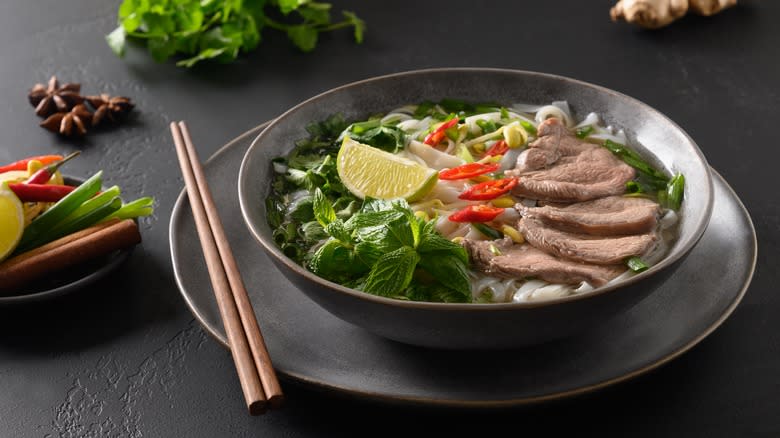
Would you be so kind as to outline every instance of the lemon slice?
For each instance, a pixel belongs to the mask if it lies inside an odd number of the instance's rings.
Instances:
[[[434,186],[438,178],[438,172],[434,169],[423,166],[413,161],[358,142],[346,137],[343,142],[337,157],[337,171],[344,184],[352,193],[360,198],[370,197],[384,199],[404,198],[408,201],[415,201],[425,196]]]
[[[8,187],[7,181],[0,183],[0,262],[8,257],[16,247],[22,236],[24,229],[24,212],[22,203],[18,198]]]

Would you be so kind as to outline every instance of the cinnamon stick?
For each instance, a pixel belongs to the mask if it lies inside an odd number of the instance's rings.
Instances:
[[[55,272],[136,244],[141,242],[141,235],[134,220],[128,219],[122,220],[114,219],[85,229],[26,252],[0,263],[0,295],[7,294],[17,289],[25,283]]]

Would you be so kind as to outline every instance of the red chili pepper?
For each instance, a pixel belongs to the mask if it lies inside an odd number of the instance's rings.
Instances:
[[[30,161],[35,160],[39,161],[45,165],[63,159],[62,155],[46,155],[42,156],[35,156],[31,157],[8,164],[0,167],[0,173],[2,173],[14,170],[27,170],[28,164]]]
[[[68,161],[74,157],[80,154],[80,151],[77,151],[70,154],[64,158],[60,160],[54,162],[42,168],[37,171],[25,181],[25,184],[46,184],[51,178],[61,165]]]
[[[439,172],[439,179],[446,180],[453,180],[466,179],[493,172],[500,168],[500,164],[496,163],[485,164],[476,162],[472,163],[469,163],[449,169],[446,169]]]
[[[424,143],[431,146],[435,146],[443,140],[446,134],[446,130],[454,126],[458,123],[458,117],[454,117],[454,118],[450,120],[445,122],[432,132],[425,137]]]
[[[458,196],[459,199],[468,200],[490,200],[496,198],[509,192],[518,182],[517,178],[505,178],[501,179],[487,181],[474,185],[467,189]]]
[[[40,184],[13,183],[8,186],[22,202],[54,202],[58,201],[75,189],[75,187],[64,185]]]
[[[502,155],[507,152],[509,148],[505,140],[502,139],[498,141],[486,151],[486,156],[491,156]]]
[[[502,208],[494,207],[484,204],[478,205],[471,205],[461,210],[454,212],[449,216],[449,220],[455,222],[488,222],[494,219],[506,209]]]

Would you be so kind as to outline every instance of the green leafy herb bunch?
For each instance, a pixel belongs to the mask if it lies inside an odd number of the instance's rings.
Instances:
[[[362,42],[366,24],[351,11],[342,11],[342,21],[331,21],[332,4],[305,0],[123,0],[118,11],[119,26],[106,37],[109,46],[120,57],[124,55],[128,38],[143,41],[151,55],[157,62],[162,62],[177,54],[185,58],[177,62],[178,67],[191,67],[202,60],[214,60],[225,63],[235,60],[240,53],[248,52],[256,48],[262,39],[262,31],[267,28],[284,32],[295,45],[305,53],[316,48],[319,33],[344,28],[352,28],[356,42]]]

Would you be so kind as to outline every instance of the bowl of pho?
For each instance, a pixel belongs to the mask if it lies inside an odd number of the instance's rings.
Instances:
[[[637,304],[670,277],[702,236],[710,217],[713,199],[709,165],[693,140],[667,116],[635,99],[603,87],[560,76],[515,70],[454,68],[404,72],[353,83],[319,94],[285,112],[258,135],[242,160],[238,186],[242,213],[248,229],[281,272],[308,297],[335,316],[384,337],[419,346],[456,349],[516,348],[580,333]]]

